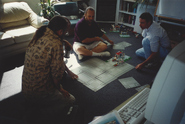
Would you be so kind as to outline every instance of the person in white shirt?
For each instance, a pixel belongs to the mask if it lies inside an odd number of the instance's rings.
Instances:
[[[151,65],[151,63],[156,62],[162,62],[170,51],[171,49],[170,39],[169,38],[166,32],[159,24],[154,21],[153,22],[153,18],[151,14],[147,12],[141,14],[139,20],[141,29],[143,30],[142,35],[142,37],[143,35],[142,46],[144,46],[136,51],[136,55],[140,57],[145,58],[145,61],[139,64],[135,67],[135,69],[140,70],[145,66],[147,65]]]

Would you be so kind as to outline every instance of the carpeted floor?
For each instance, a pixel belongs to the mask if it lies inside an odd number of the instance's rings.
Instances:
[[[77,114],[68,120],[73,120],[74,124],[86,124],[90,122],[96,116],[103,115],[111,111],[115,108],[133,95],[138,92],[133,88],[129,89],[125,89],[122,84],[117,80],[121,78],[133,77],[141,86],[146,84],[150,84],[154,79],[159,67],[151,69],[143,69],[142,71],[138,71],[134,69],[122,75],[115,80],[108,84],[104,87],[96,92],[93,91],[85,86],[81,83],[73,80],[66,76],[66,82],[61,83],[65,89],[75,96],[76,100],[76,105],[78,105]],[[0,106],[0,117],[4,119],[5,121],[14,119],[14,122],[18,121],[22,121],[25,113],[25,109],[24,100],[20,90],[16,90],[16,88],[20,89],[20,83],[18,84],[15,82],[22,80],[15,78],[18,74],[16,73],[21,73],[20,69],[22,68],[24,61],[24,53],[17,56],[15,56],[3,61],[3,62],[0,66],[0,77],[1,81],[0,88],[0,99],[1,97]],[[135,66],[143,61],[142,59],[138,58],[135,54],[136,50],[141,47],[141,42],[142,38],[140,35],[137,39],[132,32],[129,32],[131,38],[120,38],[119,33],[109,32],[110,27],[111,29],[111,24],[99,24],[99,26],[105,30],[108,37],[116,43],[120,42],[125,41],[133,45],[128,47],[124,51],[124,53],[132,58],[126,62],[136,67]],[[111,52],[111,57],[103,58],[98,58],[104,60],[111,59],[115,54],[119,50],[114,50],[111,46],[107,50]],[[55,124],[62,123],[61,121],[56,119],[55,120],[51,120],[46,122],[48,123]],[[72,44],[73,42],[73,36],[69,36],[65,38]],[[82,61],[77,61],[80,63],[86,61],[91,57],[87,57]],[[5,84],[8,79],[9,84]],[[9,93],[10,97],[6,94]],[[7,74],[10,75],[7,78]],[[13,75],[10,73],[14,72]]]

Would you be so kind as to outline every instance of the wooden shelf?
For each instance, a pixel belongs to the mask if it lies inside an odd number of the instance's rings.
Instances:
[[[129,12],[121,10],[118,12],[122,13],[132,15],[136,16],[136,13]]]

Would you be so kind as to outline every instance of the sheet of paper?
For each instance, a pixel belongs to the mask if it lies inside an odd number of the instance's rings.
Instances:
[[[132,88],[140,86],[140,85],[133,77],[130,77],[126,78],[118,79],[121,83],[126,89]]]
[[[130,37],[130,35],[124,35],[120,34],[120,37],[124,37],[125,38]]]
[[[133,45],[127,42],[124,41],[116,44],[114,44],[113,49],[118,49],[123,50],[127,47]]]

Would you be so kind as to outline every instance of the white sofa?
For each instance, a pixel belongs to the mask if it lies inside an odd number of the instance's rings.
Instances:
[[[48,20],[35,14],[26,2],[11,2],[9,3],[0,4],[0,62],[5,58],[25,52],[27,46],[29,42],[32,38],[37,28],[38,28],[44,24],[46,24],[50,21]]]

